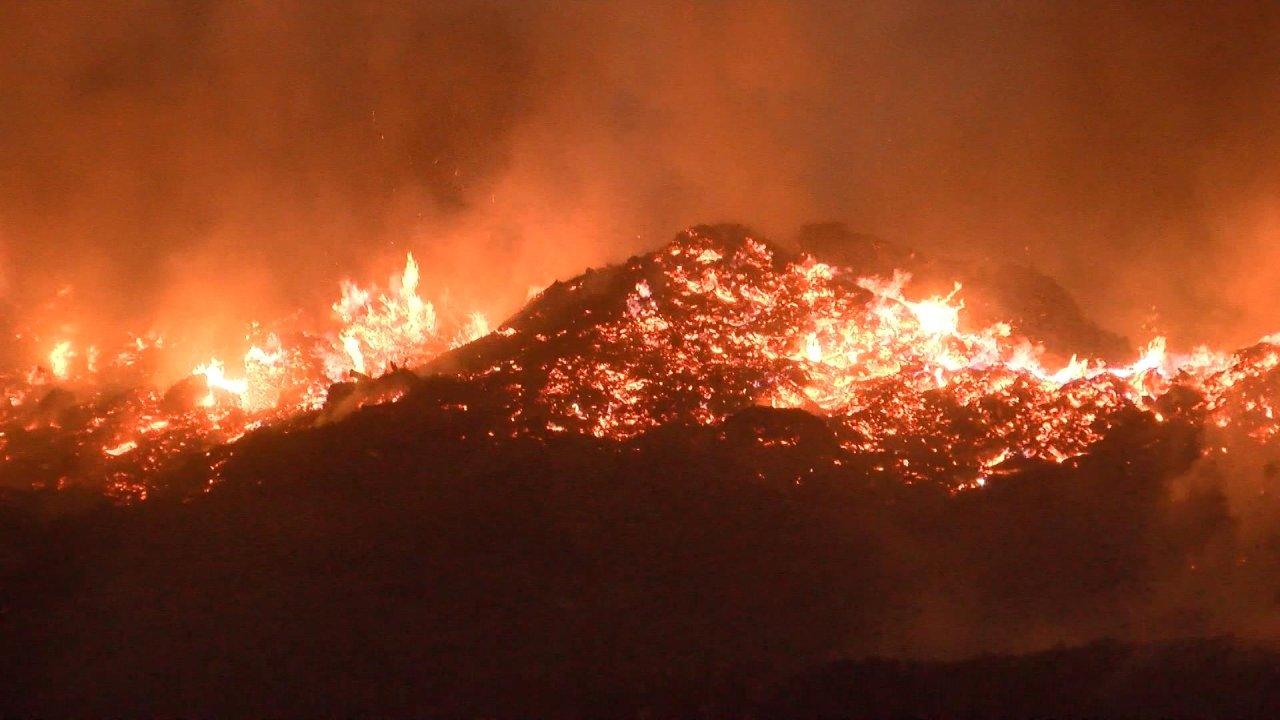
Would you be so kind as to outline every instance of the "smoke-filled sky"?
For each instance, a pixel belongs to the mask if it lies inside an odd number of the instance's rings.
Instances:
[[[1059,278],[1097,319],[1136,340],[1156,329],[1180,341],[1243,342],[1279,328],[1280,242],[1280,9],[1270,3],[1157,4],[905,1],[784,3],[272,2],[5,2],[0,17],[0,283],[19,307],[70,282],[77,302],[103,320],[226,327],[325,302],[341,277],[383,278],[410,248],[425,262],[425,283],[497,315],[514,308],[532,286],[655,245],[690,223],[736,220],[786,239],[805,221],[829,219],[930,251],[1026,261]]]

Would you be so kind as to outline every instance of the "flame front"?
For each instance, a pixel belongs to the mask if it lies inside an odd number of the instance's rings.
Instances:
[[[1062,367],[1045,367],[1042,350],[1001,323],[970,331],[962,330],[960,286],[947,295],[914,300],[904,294],[911,278],[903,272],[888,278],[850,277],[840,269],[805,258],[783,263],[769,247],[749,239],[731,250],[692,232],[662,253],[627,267],[638,279],[622,313],[610,321],[586,326],[576,341],[590,351],[560,353],[542,368],[493,368],[492,374],[533,394],[546,416],[544,432],[576,431],[622,441],[667,423],[717,424],[750,404],[805,409],[826,419],[844,451],[907,480],[940,479],[957,488],[980,487],[999,465],[1017,460],[1064,463],[1080,455],[1101,439],[1126,411],[1142,412],[1161,423],[1168,418],[1159,408],[1180,387],[1199,398],[1185,411],[1208,413],[1214,427],[1247,426],[1251,438],[1274,437],[1278,429],[1270,416],[1254,411],[1264,400],[1246,396],[1269,392],[1263,384],[1247,388],[1241,381],[1271,375],[1278,351],[1271,343],[1234,355],[1198,352],[1171,357],[1162,338],[1154,338],[1132,364],[1114,367],[1072,356]]]
[[[1255,442],[1270,442],[1280,434],[1275,415],[1280,350],[1273,337],[1235,355],[1199,348],[1187,355],[1173,355],[1157,337],[1129,365],[1115,366],[1074,356],[1060,366],[1046,366],[1041,348],[1003,323],[967,330],[960,284],[946,295],[911,298],[907,273],[865,278],[806,257],[790,258],[751,238],[726,243],[690,231],[664,249],[609,271],[621,290],[615,302],[600,305],[580,281],[552,286],[532,301],[527,311],[500,328],[479,358],[457,372],[479,400],[497,409],[487,436],[579,433],[622,443],[671,422],[716,425],[750,406],[803,409],[823,419],[845,456],[909,482],[940,478],[956,489],[982,487],[1001,467],[1018,462],[1066,463],[1086,452],[1128,413],[1141,413],[1155,422],[1194,416],[1213,429],[1241,431]],[[397,370],[421,366],[442,353],[492,333],[486,317],[476,314],[443,315],[419,294],[420,268],[411,254],[386,290],[343,282],[329,327],[318,332],[251,329],[251,344],[237,363],[213,358],[195,368],[190,378],[164,393],[139,385],[122,392],[105,380],[144,366],[164,345],[161,338],[135,338],[114,356],[60,341],[48,349],[48,369],[5,376],[0,421],[0,480],[21,479],[50,438],[67,438],[68,456],[42,470],[47,483],[98,478],[112,495],[145,498],[151,478],[191,453],[209,453],[260,427],[292,422],[324,406],[333,383],[362,383]],[[369,395],[368,402],[394,401],[405,393],[400,387]],[[549,317],[549,308],[579,308],[577,317]],[[760,436],[761,444],[793,445],[794,441]]]
[[[127,500],[146,497],[148,479],[188,453],[202,453],[234,441],[255,428],[295,418],[322,406],[331,383],[384,374],[395,367],[417,365],[458,343],[488,332],[486,318],[474,313],[463,318],[443,336],[433,305],[419,296],[420,268],[411,254],[387,291],[343,282],[339,299],[332,307],[332,328],[318,333],[293,331],[286,342],[276,333],[261,334],[235,364],[215,357],[195,367],[190,378],[164,393],[139,383],[121,392],[116,378],[134,376],[166,347],[162,337],[135,336],[116,355],[103,355],[91,346],[81,355],[70,340],[59,341],[48,350],[47,365],[16,375],[0,375],[5,404],[0,405],[0,481],[21,485],[22,475],[32,473],[28,460],[42,452],[51,432],[67,438],[65,457],[33,485],[65,485],[66,480],[101,481],[107,492]]]

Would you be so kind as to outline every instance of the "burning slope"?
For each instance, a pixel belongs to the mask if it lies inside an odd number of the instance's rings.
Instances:
[[[772,247],[733,225],[690,229],[656,252],[552,286],[492,335],[478,316],[444,322],[418,292],[418,268],[412,257],[387,292],[346,283],[333,311],[333,326],[319,331],[258,331],[236,370],[214,359],[165,393],[147,386],[147,356],[161,349],[159,339],[140,339],[114,357],[57,344],[48,366],[4,381],[7,404],[0,416],[0,482],[11,485],[101,484],[112,495],[139,498],[166,472],[189,465],[217,467],[244,434],[262,426],[300,427],[330,420],[363,403],[394,401],[406,392],[435,393],[439,389],[395,370],[406,365],[456,375],[456,388],[428,409],[447,417],[470,412],[469,425],[493,438],[571,433],[624,442],[664,425],[715,425],[751,406],[804,410],[823,419],[836,448],[820,462],[855,466],[910,481],[934,480],[954,489],[981,486],[991,475],[1030,462],[1067,463],[1085,453],[1123,419],[1137,414],[1209,427],[1225,437],[1214,445],[1225,450],[1227,432],[1269,442],[1278,432],[1273,416],[1280,348],[1266,342],[1231,356],[1202,350],[1186,356],[1171,356],[1157,337],[1133,363],[1120,365],[1075,358],[1050,367],[1042,348],[1005,323],[967,327],[962,287],[926,298],[913,298],[906,273],[872,276]],[[794,446],[796,435],[758,430],[754,443]]]
[[[663,250],[552,288],[491,339],[460,351],[457,358],[495,393],[511,393],[511,421],[524,432],[577,432],[620,441],[668,423],[714,424],[749,405],[804,409],[825,418],[843,450],[852,458],[911,480],[935,479],[957,487],[980,485],[998,465],[1029,460],[1064,462],[1085,452],[1125,414],[1148,413],[1161,422],[1177,414],[1198,423],[1207,415],[1217,428],[1239,425],[1260,441],[1276,433],[1269,408],[1278,357],[1275,346],[1265,343],[1230,357],[1201,350],[1187,357],[1170,357],[1158,337],[1134,363],[1118,366],[1072,358],[1064,367],[1045,368],[1041,349],[1003,323],[973,330],[962,327],[960,291],[913,301],[905,292],[909,277],[869,278],[770,247],[733,228],[692,229]]]

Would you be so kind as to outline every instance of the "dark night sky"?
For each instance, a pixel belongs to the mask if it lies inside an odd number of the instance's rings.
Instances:
[[[9,299],[72,282],[79,302],[101,320],[206,325],[211,332],[327,299],[339,276],[382,276],[409,247],[424,257],[427,282],[498,314],[513,307],[532,285],[654,245],[690,223],[737,219],[784,238],[807,220],[833,218],[925,249],[1023,259],[1060,278],[1096,317],[1138,340],[1148,329],[1171,331],[1178,341],[1242,342],[1280,326],[1272,295],[1280,280],[1280,162],[1280,9],[1270,3],[1160,4],[993,2],[598,4],[326,2],[86,2],[6,2],[0,11],[0,271]]]

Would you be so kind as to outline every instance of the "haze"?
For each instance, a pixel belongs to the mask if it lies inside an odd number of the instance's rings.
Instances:
[[[224,2],[9,2],[0,9],[0,281],[13,313],[30,315],[67,283],[75,289],[58,319],[79,329],[153,326],[222,338],[246,323],[328,303],[340,277],[383,278],[412,248],[424,262],[424,285],[498,317],[514,309],[534,286],[656,245],[690,223],[732,220],[785,240],[805,221],[832,219],[931,252],[1009,259],[1034,265],[1065,284],[1097,320],[1137,341],[1162,331],[1179,343],[1242,344],[1280,328],[1274,304],[1280,179],[1280,10],[1270,3],[1117,7],[1107,3],[990,2],[607,4]]]

